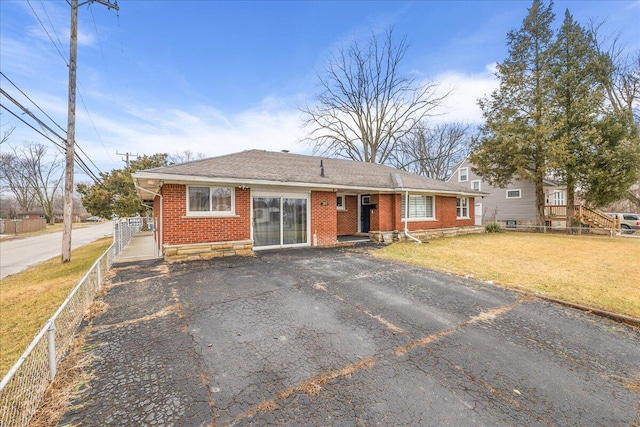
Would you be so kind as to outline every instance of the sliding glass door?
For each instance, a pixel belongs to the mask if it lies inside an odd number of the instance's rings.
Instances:
[[[281,247],[297,245],[304,245],[308,243],[308,196],[301,196],[281,197],[266,195],[261,197],[253,196],[253,233],[254,247]]]

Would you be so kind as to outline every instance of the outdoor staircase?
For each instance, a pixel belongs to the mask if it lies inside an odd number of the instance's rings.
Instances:
[[[574,218],[578,220],[581,224],[592,228],[613,229],[620,229],[620,223],[618,219],[614,218],[599,210],[579,204],[574,206]],[[545,208],[545,216],[548,221],[566,221],[567,213],[567,206],[561,205],[547,205]]]
[[[582,205],[575,205],[575,218],[579,220],[583,224],[595,228],[620,229],[620,223],[618,219],[612,217],[601,211]]]

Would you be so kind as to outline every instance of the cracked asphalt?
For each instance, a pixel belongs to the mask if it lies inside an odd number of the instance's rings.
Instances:
[[[541,425],[640,426],[640,332],[628,326],[487,284],[434,272],[419,267],[376,259],[370,253],[376,247],[307,249],[260,252],[254,257],[236,257],[169,265],[156,261],[116,265],[108,292],[101,298],[110,307],[89,325],[85,351],[96,357],[89,367],[94,377],[82,386],[59,425],[241,426],[248,425],[452,425]]]

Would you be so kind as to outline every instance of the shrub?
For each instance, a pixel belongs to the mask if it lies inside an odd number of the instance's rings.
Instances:
[[[504,232],[504,230],[498,223],[494,222],[493,223],[487,224],[485,228],[487,233],[500,233]]]

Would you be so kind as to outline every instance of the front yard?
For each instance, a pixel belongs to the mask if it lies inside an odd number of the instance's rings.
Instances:
[[[455,238],[437,239],[421,245],[412,242],[394,244],[377,252],[377,256],[412,263],[436,270],[492,282],[501,286],[539,293],[555,298],[634,317],[640,318],[640,239],[517,233],[503,233],[464,236]]]

